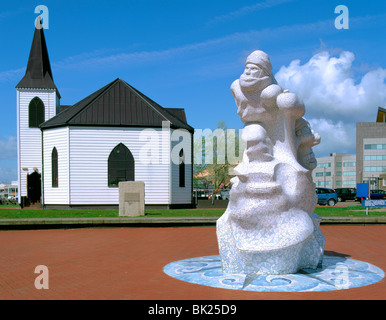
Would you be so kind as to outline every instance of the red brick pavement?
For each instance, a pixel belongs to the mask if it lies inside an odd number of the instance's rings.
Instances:
[[[0,300],[34,299],[72,299],[76,300],[95,299],[111,300],[109,299],[180,300],[264,299],[386,299],[386,283],[385,279],[375,284],[359,288],[328,292],[302,293],[258,293],[214,288],[184,282],[170,277],[163,273],[163,267],[170,262],[183,259],[218,254],[215,227],[196,227],[184,228],[127,228],[17,231],[0,231]],[[322,226],[322,231],[326,238],[326,245],[325,249],[327,254],[343,254],[351,258],[371,263],[386,271],[385,245],[386,241],[386,226]],[[49,270],[49,290],[37,290],[33,284],[38,275],[34,273],[36,265],[46,265]]]

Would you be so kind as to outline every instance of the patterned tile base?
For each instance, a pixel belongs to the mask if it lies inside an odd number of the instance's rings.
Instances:
[[[323,260],[323,264],[315,270],[309,269],[303,269],[296,274],[278,275],[260,275],[252,274],[248,275],[236,274],[223,274],[221,268],[221,261],[219,256],[212,256],[200,257],[182,260],[170,263],[164,267],[164,272],[171,277],[188,282],[208,286],[227,289],[263,292],[294,292],[317,291],[327,291],[354,288],[369,285],[377,282],[384,278],[385,274],[380,268],[368,263],[356,260],[341,257],[324,255]]]

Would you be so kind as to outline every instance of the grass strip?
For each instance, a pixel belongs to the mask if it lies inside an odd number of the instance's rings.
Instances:
[[[43,219],[46,218],[76,218],[119,217],[118,210],[102,209],[103,210],[73,209],[47,209],[41,210],[21,209],[18,207],[4,206],[0,206],[0,219],[37,218]],[[195,209],[178,209],[160,210],[156,209],[146,210],[146,216],[151,217],[220,217],[225,211],[225,209],[219,209],[197,208]],[[355,217],[360,216],[366,216],[366,209],[358,205],[353,206],[343,207],[336,207],[320,206],[316,207],[315,212],[317,214],[324,217],[330,217],[334,216],[339,217],[347,217],[351,216]],[[369,216],[386,216],[386,211],[369,210]]]

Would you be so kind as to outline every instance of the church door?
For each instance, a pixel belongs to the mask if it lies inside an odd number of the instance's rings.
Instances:
[[[32,203],[40,202],[41,194],[41,174],[40,174],[36,171],[35,171],[29,175],[28,176],[27,181],[28,191],[27,196],[29,201]]]

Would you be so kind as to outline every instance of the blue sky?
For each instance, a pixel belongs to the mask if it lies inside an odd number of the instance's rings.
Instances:
[[[163,106],[185,108],[189,124],[197,129],[216,129],[218,121],[225,121],[229,128],[242,128],[243,124],[237,116],[235,103],[229,89],[231,84],[243,72],[245,57],[254,50],[261,49],[270,55],[274,73],[280,85],[299,94],[306,105],[306,117],[323,138],[321,144],[313,149],[318,157],[333,152],[355,153],[355,123],[359,121],[374,121],[378,106],[386,107],[386,41],[386,5],[384,1],[276,0],[192,0],[50,1],[37,2],[22,0],[15,2],[3,2],[0,9],[1,44],[0,63],[0,183],[17,179],[16,132],[16,85],[24,75],[34,30],[35,10],[36,5],[45,5],[49,11],[49,29],[44,29],[55,83],[62,97],[61,104],[70,106],[118,77],[124,80]],[[337,29],[334,22],[339,15],[334,12],[337,5],[345,5],[349,10],[349,29]]]

